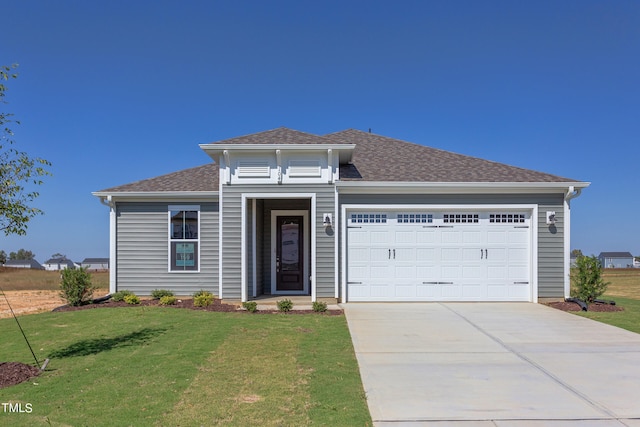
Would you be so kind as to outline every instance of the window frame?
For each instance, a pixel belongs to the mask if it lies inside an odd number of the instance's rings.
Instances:
[[[201,210],[200,205],[169,205],[167,213],[168,222],[167,227],[168,253],[168,273],[200,273],[201,255]],[[173,232],[174,232],[172,219],[175,212],[197,212],[197,238],[173,238]],[[192,243],[195,245],[194,254],[194,260],[196,264],[195,268],[191,269],[177,268],[174,264],[175,257],[174,256],[174,247],[181,243]]]

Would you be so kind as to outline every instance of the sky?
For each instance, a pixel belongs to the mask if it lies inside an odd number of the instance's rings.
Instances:
[[[52,176],[46,179],[34,204],[46,213],[31,220],[26,236],[0,236],[0,248],[8,253],[22,248],[33,251],[41,263],[57,252],[76,260],[109,255],[109,210],[91,192],[211,162],[197,145],[283,126],[319,135],[352,128],[591,183],[572,204],[572,247],[590,255],[605,251],[627,251],[640,256],[639,222],[640,200],[640,2],[635,0],[447,1],[330,1],[145,1],[23,0],[3,3],[0,65],[19,64],[18,79],[7,82],[6,103],[0,107],[22,123],[13,127],[17,148],[52,162]]]

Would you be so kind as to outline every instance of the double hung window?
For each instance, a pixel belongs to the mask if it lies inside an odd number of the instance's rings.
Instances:
[[[200,210],[199,206],[169,206],[169,271],[199,271],[199,254],[200,232]]]

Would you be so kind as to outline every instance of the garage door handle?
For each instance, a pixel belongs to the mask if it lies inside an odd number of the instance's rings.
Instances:
[[[362,284],[362,282],[350,281],[351,282],[347,282],[347,284]]]
[[[483,249],[480,249],[481,255],[481,259],[483,259]]]
[[[513,282],[513,284],[529,284],[529,283],[528,281],[525,281],[521,282]]]
[[[485,259],[488,259],[488,249],[485,249]]]
[[[387,250],[389,251],[388,258],[389,259],[391,259],[391,249]]]
[[[393,259],[396,259],[396,251],[397,250],[393,249]]]
[[[424,284],[454,284],[454,282],[442,282],[437,281],[433,282],[421,282]]]

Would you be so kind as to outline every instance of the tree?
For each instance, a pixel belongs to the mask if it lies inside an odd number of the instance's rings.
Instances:
[[[66,255],[60,253],[56,253],[50,256],[52,257],[50,258],[54,259],[63,258],[61,259],[66,259]]]
[[[4,250],[0,250],[0,264],[5,264],[7,260],[7,255],[5,251]]]
[[[572,272],[570,276],[572,287],[572,295],[587,303],[591,303],[605,293],[609,283],[604,281],[602,277],[602,266],[599,260],[596,256],[578,256],[576,263],[576,267]]]
[[[581,250],[579,249],[575,249],[571,251],[571,255],[577,257],[583,256],[583,254]]]
[[[24,249],[19,249],[17,253],[15,252],[11,252],[9,256],[10,261],[11,260],[31,260],[35,258],[35,253],[34,255],[31,251],[27,251]]]
[[[0,230],[6,235],[14,234],[25,235],[29,220],[35,216],[44,213],[39,209],[31,206],[33,201],[40,195],[37,191],[30,191],[26,189],[26,185],[39,185],[43,183],[42,178],[50,174],[46,168],[52,164],[48,161],[40,158],[32,158],[25,152],[15,148],[14,134],[9,126],[11,123],[20,124],[20,122],[13,119],[13,114],[0,112]],[[6,104],[5,97],[7,88],[3,82],[17,78],[17,74],[12,72],[18,65],[0,66],[0,104]]]

